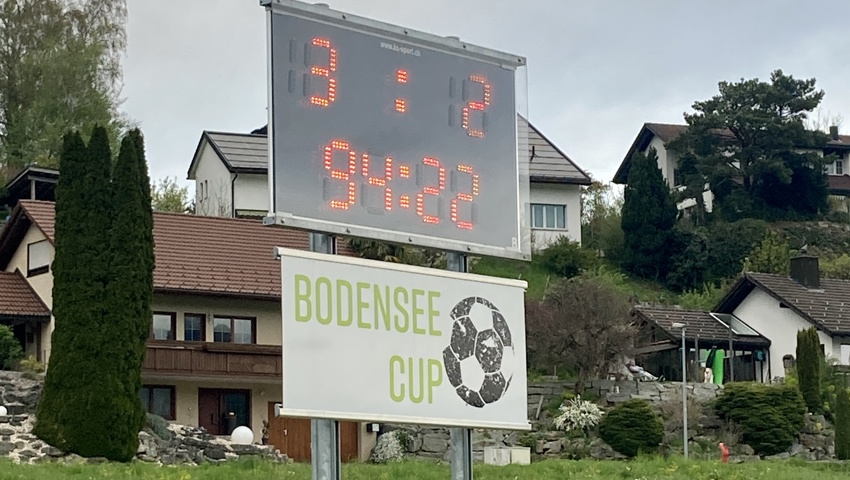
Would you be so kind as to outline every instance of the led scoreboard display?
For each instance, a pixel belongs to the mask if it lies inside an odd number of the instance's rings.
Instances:
[[[270,180],[273,208],[278,222],[295,227],[440,248],[522,258],[529,251],[520,213],[528,201],[519,175],[524,143],[518,136],[516,68],[525,63],[522,58],[463,44],[456,40],[422,34],[333,11],[326,7],[276,0],[269,11],[270,73]]]

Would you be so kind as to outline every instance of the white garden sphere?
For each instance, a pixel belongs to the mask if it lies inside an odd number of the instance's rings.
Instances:
[[[254,439],[254,435],[252,431],[249,427],[244,426],[240,426],[235,428],[231,434],[231,441],[233,444],[248,445],[252,444]]]
[[[0,406],[0,416],[6,416],[8,413],[7,408],[3,406]]]

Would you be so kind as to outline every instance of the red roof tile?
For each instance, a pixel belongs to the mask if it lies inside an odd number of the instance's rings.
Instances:
[[[645,319],[650,320],[663,330],[673,337],[677,337],[680,331],[672,327],[674,323],[685,323],[686,327],[686,338],[691,339],[698,338],[704,341],[728,341],[731,332],[708,312],[675,308],[657,308],[640,306],[635,308],[635,313]],[[731,333],[732,339],[737,342],[748,342],[753,344],[766,345],[771,343],[763,336],[742,335]]]
[[[828,175],[828,186],[830,193],[837,194],[844,192],[850,193],[850,175],[844,174],[846,175]]]
[[[0,317],[15,316],[40,317],[49,317],[50,311],[38,296],[32,289],[20,272],[0,272]]]
[[[250,220],[155,212],[154,217],[154,233],[156,266],[154,272],[154,288],[158,291],[205,293],[270,298],[280,298],[280,263],[274,257],[274,247],[283,247],[307,250],[309,246],[308,232],[274,226],[266,226],[255,220]],[[27,215],[52,241],[54,232],[54,203],[22,200],[21,205]],[[345,242],[339,241],[339,254],[354,255],[353,251]]]

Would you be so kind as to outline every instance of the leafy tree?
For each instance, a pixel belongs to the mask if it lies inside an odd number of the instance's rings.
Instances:
[[[624,247],[623,262],[625,269],[640,277],[657,279],[666,276],[670,254],[667,243],[670,239],[670,232],[676,222],[677,210],[668,187],[657,165],[658,161],[657,153],[653,147],[646,154],[636,153],[632,159],[632,163],[624,193],[624,201],[622,211],[622,227],[624,234]]]
[[[768,231],[767,225],[763,220],[745,219],[734,222],[715,222],[711,226],[693,228],[689,231],[677,228],[671,242],[673,254],[670,261],[672,265],[665,282],[668,287],[676,291],[685,291],[700,288],[706,284],[713,285],[737,275],[741,272],[742,265],[748,253],[761,242]]]
[[[128,461],[134,457],[138,446],[138,433],[144,425],[145,415],[138,397],[141,386],[141,368],[151,319],[152,275],[154,265],[150,187],[141,135],[136,129],[123,138],[113,180],[110,184],[111,156],[107,129],[96,127],[87,148],[78,133],[66,135],[60,165],[62,172],[57,188],[53,300],[56,326],[53,336],[53,348],[43,394],[38,407],[35,434],[45,441],[63,450],[87,457],[105,457],[112,460]]]
[[[531,300],[526,303],[527,338],[530,363],[537,368],[556,365],[572,365],[577,372],[576,393],[582,393],[585,382],[602,374],[614,363],[621,352],[633,346],[634,328],[631,323],[629,302],[615,288],[599,279],[578,277],[556,283],[547,293],[544,301],[540,303]]]
[[[578,243],[563,235],[555,242],[547,247],[540,255],[543,265],[551,272],[557,275],[569,278],[577,276],[583,270],[592,266],[596,259],[592,252],[584,248]]]
[[[821,394],[821,368],[822,356],[820,348],[820,342],[816,327],[811,327],[807,329],[798,331],[797,335],[796,358],[796,367],[798,376],[799,388],[809,412],[817,414],[823,411],[823,400]]]
[[[45,166],[56,166],[62,145],[62,134],[71,128],[89,131],[96,124],[107,126],[113,147],[117,145],[119,134],[127,122],[117,112],[121,82],[120,58],[126,44],[125,24],[126,18],[126,0],[0,0],[0,118],[0,183],[27,165],[35,163]]]
[[[622,194],[617,194],[611,184],[604,184],[598,181],[593,181],[592,185],[582,188],[582,246],[589,248],[612,262],[617,263],[621,260],[624,243],[623,233],[621,223],[621,214],[623,202]]]
[[[0,325],[0,369],[13,369],[23,357],[23,351],[20,342],[14,335],[11,329],[5,325]]]
[[[850,255],[845,253],[840,256],[834,258],[821,260],[821,271],[826,278],[833,278],[837,279],[850,280]]]
[[[155,211],[182,213],[186,213],[190,210],[188,190],[188,187],[182,187],[177,183],[176,178],[167,177],[153,184],[151,198],[152,206]]]
[[[616,451],[629,457],[634,457],[641,453],[648,453],[655,452],[663,439],[664,429],[663,421],[646,400],[632,399],[616,406],[603,416],[599,426],[600,437]]]
[[[840,460],[846,460],[850,459],[850,396],[846,387],[838,388],[837,401],[835,412],[835,451],[836,457]]]
[[[43,393],[37,411],[37,421],[34,432],[42,440],[64,451],[86,456],[104,456],[102,446],[110,444],[111,418],[103,417],[104,409],[109,409],[110,397],[117,381],[109,352],[120,347],[109,337],[103,321],[105,290],[108,272],[109,250],[108,234],[111,222],[109,189],[111,159],[108,136],[105,128],[97,127],[93,132],[87,149],[79,132],[65,135],[60,165],[62,172],[56,188],[55,243],[53,302],[55,329],[52,335],[52,351]]]
[[[770,232],[764,239],[759,246],[753,249],[747,257],[744,263],[744,270],[746,271],[788,275],[790,268],[791,250],[785,240],[777,234]]]
[[[702,185],[708,183],[715,196],[715,209],[728,220],[750,217],[769,219],[796,217],[810,217],[827,210],[826,176],[822,166],[834,159],[821,157],[817,152],[827,144],[828,138],[823,132],[806,129],[805,121],[809,115],[821,102],[824,92],[815,89],[815,79],[799,80],[776,69],[772,74],[769,83],[755,79],[719,83],[719,94],[710,99],[693,103],[694,113],[684,115],[689,129],[667,146],[685,160],[687,184]]]

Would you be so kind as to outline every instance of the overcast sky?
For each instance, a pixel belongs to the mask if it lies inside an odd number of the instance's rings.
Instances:
[[[607,183],[611,178],[643,122],[681,123],[692,103],[715,95],[718,81],[758,77],[766,80],[777,67],[799,78],[815,77],[826,94],[822,111],[847,117],[842,132],[847,134],[850,117],[850,0],[782,0],[760,1],[720,0],[325,0],[331,8],[444,36],[455,35],[468,42],[528,57],[529,120],[587,172]],[[124,63],[124,110],[144,131],[152,178],[176,177],[183,183],[202,130],[247,132],[266,123],[266,39],[264,11],[257,0],[129,0],[128,47]]]

